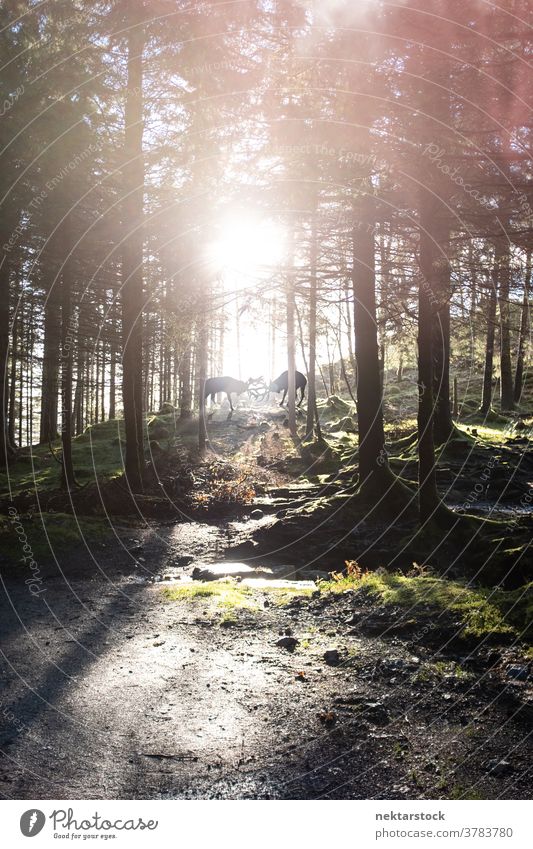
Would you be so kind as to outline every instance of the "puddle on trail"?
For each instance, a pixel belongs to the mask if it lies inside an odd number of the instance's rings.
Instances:
[[[136,559],[136,572],[129,580],[138,584],[174,581],[191,581],[194,570],[212,573],[199,579],[215,580],[223,577],[277,579],[294,578],[294,567],[256,564],[252,567],[244,563],[224,560],[227,549],[248,540],[256,528],[276,521],[273,516],[261,516],[260,518],[238,520],[218,525],[199,522],[185,522],[153,532],[144,533],[141,543],[134,548]]]

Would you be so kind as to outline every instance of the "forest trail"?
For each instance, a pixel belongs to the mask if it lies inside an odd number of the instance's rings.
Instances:
[[[0,787],[3,798],[294,798],[527,797],[532,793],[529,781],[528,716],[517,708],[528,684],[505,679],[505,663],[513,659],[512,649],[455,651],[445,642],[439,651],[438,629],[430,646],[422,634],[401,633],[397,611],[377,612],[362,595],[353,591],[329,597],[306,594],[278,607],[261,586],[250,593],[251,608],[239,609],[234,620],[225,620],[212,597],[170,600],[164,591],[176,585],[172,580],[148,582],[129,566],[126,551],[113,548],[101,556],[103,574],[84,578],[83,556],[66,580],[52,571],[43,578],[44,593],[34,598],[20,581],[3,581],[5,615],[0,628],[3,679]],[[213,526],[207,546],[201,530],[175,525],[148,536],[137,545],[153,573],[165,577],[169,562],[169,540],[175,533],[189,535],[189,544],[207,547],[210,558],[216,560],[226,531]],[[276,641],[291,634],[299,641],[293,653]]]

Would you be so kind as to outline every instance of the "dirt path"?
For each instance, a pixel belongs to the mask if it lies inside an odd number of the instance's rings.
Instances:
[[[2,584],[4,615],[1,626],[3,691],[1,700],[0,793],[6,798],[372,798],[530,796],[528,735],[531,717],[516,711],[515,689],[527,686],[524,682],[502,682],[497,666],[501,659],[474,652],[467,659],[400,637],[377,633],[369,625],[373,615],[355,595],[298,599],[284,607],[276,607],[259,588],[256,597],[260,612],[240,610],[233,627],[224,627],[211,599],[168,601],[163,591],[172,582],[147,583],[131,565],[131,556],[119,550],[102,553],[103,574],[90,580],[79,576],[84,566],[65,579],[52,572],[44,577],[45,593],[35,599],[21,582],[6,578]],[[199,533],[182,526],[163,529],[136,547],[154,574],[164,575],[173,561],[172,542],[180,534],[191,534],[188,545],[206,546]],[[208,558],[214,559],[228,530],[209,530]],[[280,636],[292,632],[300,641],[293,653],[277,645]],[[332,647],[340,652],[339,665],[327,665],[323,654]],[[437,660],[448,673],[432,674]],[[359,624],[347,628],[347,616]]]

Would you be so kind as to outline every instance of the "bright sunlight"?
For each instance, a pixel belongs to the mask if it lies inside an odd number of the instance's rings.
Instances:
[[[282,226],[271,220],[246,219],[243,215],[231,219],[224,225],[219,238],[212,244],[210,252],[212,262],[222,271],[227,271],[249,276],[257,276],[265,267],[270,269],[282,261],[286,243],[286,233]]]

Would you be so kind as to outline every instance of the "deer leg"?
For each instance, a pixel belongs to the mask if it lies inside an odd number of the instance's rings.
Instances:
[[[300,400],[297,405],[299,407],[302,403],[304,399],[304,391],[302,388],[300,391],[301,395]],[[296,398],[297,396],[297,391],[296,393]]]
[[[287,393],[287,389],[285,389],[283,393],[283,395],[282,399],[280,403],[280,406],[283,406]]]
[[[226,392],[229,403],[231,411],[232,412],[234,411],[233,404],[232,406],[231,394]]]

